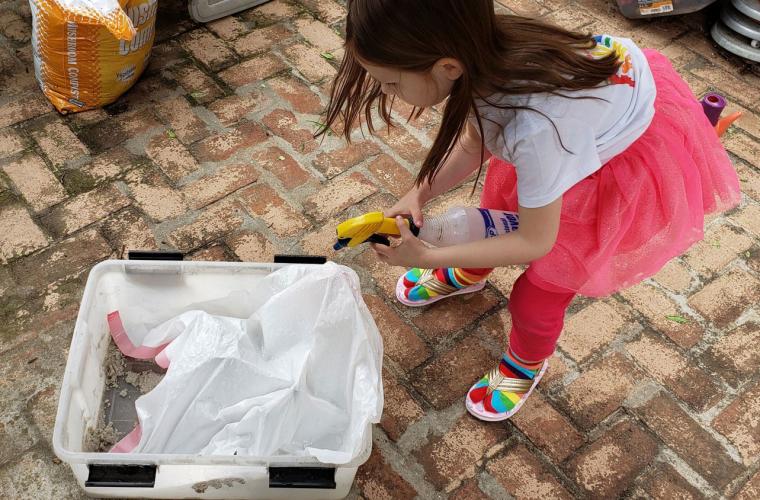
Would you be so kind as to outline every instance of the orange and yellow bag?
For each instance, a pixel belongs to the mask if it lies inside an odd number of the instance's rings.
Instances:
[[[147,65],[154,38],[157,0],[30,0],[33,19],[33,47],[36,77],[44,93],[56,108],[62,113],[82,111],[102,106],[113,102],[134,84]]]

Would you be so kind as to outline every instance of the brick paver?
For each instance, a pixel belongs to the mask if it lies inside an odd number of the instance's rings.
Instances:
[[[400,127],[346,146],[338,137],[313,140],[341,54],[346,0],[279,0],[203,26],[188,19],[184,0],[159,1],[157,40],[149,68],[138,84],[108,109],[66,116],[56,114],[35,85],[30,46],[31,13],[25,0],[0,0],[0,355],[0,492],[4,498],[78,498],[82,495],[66,465],[54,459],[50,446],[57,396],[78,305],[88,270],[102,259],[121,257],[126,249],[180,249],[192,259],[270,262],[274,253],[320,253],[359,271],[366,302],[377,320],[385,343],[385,409],[370,460],[360,470],[350,498],[613,498],[757,498],[760,493],[760,378],[760,92],[760,70],[716,49],[702,29],[707,13],[636,22],[623,18],[608,0],[497,0],[499,11],[545,18],[569,28],[622,34],[665,52],[696,93],[717,90],[746,115],[723,139],[739,174],[744,195],[740,208],[710,219],[704,240],[648,281],[607,299],[575,301],[548,375],[521,412],[509,423],[485,424],[468,417],[462,405],[465,390],[496,360],[512,322],[504,307],[519,268],[496,270],[483,294],[455,299],[424,310],[410,310],[393,301],[395,283],[401,269],[380,265],[365,247],[334,254],[330,248],[336,222],[364,211],[386,208],[405,192],[434,137],[441,110],[432,110],[406,124],[411,108],[400,103],[395,113]],[[431,203],[429,212],[440,212],[453,205],[475,203],[466,185]]]

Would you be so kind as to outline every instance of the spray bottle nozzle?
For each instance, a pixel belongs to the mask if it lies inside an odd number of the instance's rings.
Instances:
[[[375,243],[389,245],[390,243],[388,236],[401,236],[394,218],[385,217],[382,212],[372,212],[345,221],[337,226],[337,241],[333,247],[336,251],[347,247],[351,248],[365,242]],[[405,218],[410,229],[416,236],[420,230],[413,224],[409,218]]]

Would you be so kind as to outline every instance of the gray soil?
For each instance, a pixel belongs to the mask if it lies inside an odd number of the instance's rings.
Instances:
[[[123,418],[115,416],[111,407],[115,405],[115,398],[128,399],[129,401],[120,403],[122,410],[124,404],[134,405],[134,401],[138,397],[151,391],[161,380],[164,374],[152,371],[153,368],[158,369],[152,363],[126,358],[118,349],[113,342],[110,342],[104,362],[105,380],[106,387],[104,393],[98,424],[95,428],[88,428],[84,445],[84,452],[108,452],[112,446],[126,435],[131,429],[125,431],[123,422],[115,428],[111,420]],[[127,421],[127,426],[133,426],[137,424],[135,419],[134,425]]]
[[[118,378],[124,375],[126,368],[125,358],[112,341],[110,342],[104,364],[104,368],[106,376],[106,384],[107,388],[116,388]]]
[[[145,394],[151,391],[163,379],[163,374],[150,371],[137,372],[127,371],[125,379],[127,383],[139,389],[141,394]]]
[[[90,452],[108,452],[110,449],[120,438],[116,430],[110,422],[108,424],[101,427],[100,425],[96,428],[90,428],[87,433],[85,444],[85,451]]]

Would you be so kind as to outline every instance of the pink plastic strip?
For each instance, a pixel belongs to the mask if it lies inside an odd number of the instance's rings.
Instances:
[[[164,349],[155,357],[155,361],[158,365],[159,366],[164,369],[167,369],[170,363],[170,361],[166,353],[165,349]]]
[[[112,453],[129,453],[136,448],[140,441],[141,437],[141,428],[139,424],[133,430],[112,447],[110,451]]]
[[[148,359],[156,357],[168,344],[156,347],[139,346],[135,346],[127,335],[120,317],[119,311],[115,311],[108,314],[107,319],[111,335],[116,345],[123,354],[130,357],[138,359]]]
[[[121,319],[119,311],[113,311],[107,315],[107,320],[110,332],[115,344],[124,355],[137,359],[146,359],[155,358],[156,363],[163,368],[169,367],[169,360],[164,351],[166,344],[157,347],[135,346],[127,335]],[[138,445],[142,435],[139,423],[133,430],[112,447],[110,453],[130,453]]]

